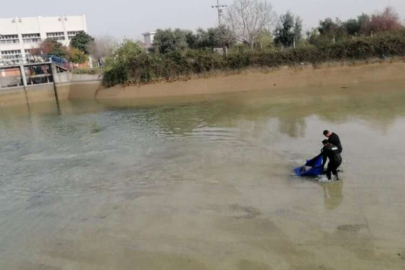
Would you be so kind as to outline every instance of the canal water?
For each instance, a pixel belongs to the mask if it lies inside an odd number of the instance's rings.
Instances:
[[[392,82],[352,87],[317,88],[135,101],[62,101],[59,107],[52,103],[0,109],[0,269],[55,270],[164,269],[189,270],[260,269],[405,269],[405,148],[403,139],[405,132],[405,82]],[[344,148],[342,181],[327,183],[294,177],[293,168],[320,153],[323,129],[329,129],[339,134]]]

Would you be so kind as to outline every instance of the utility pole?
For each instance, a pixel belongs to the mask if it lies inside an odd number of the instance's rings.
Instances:
[[[223,8],[227,7],[227,5],[220,5],[220,1],[218,0],[217,0],[217,4],[216,6],[212,6],[212,8],[216,8],[218,12],[218,25],[220,28],[221,24],[221,18],[223,15]]]
[[[224,33],[223,30],[221,26],[221,18],[223,15],[223,10],[228,6],[226,5],[220,5],[220,1],[218,0],[217,0],[217,4],[216,6],[212,6],[212,8],[216,8],[218,12],[218,28],[222,37],[221,39],[225,38],[224,37]],[[223,53],[226,57],[227,53],[227,48],[225,44],[222,44],[223,49]]]

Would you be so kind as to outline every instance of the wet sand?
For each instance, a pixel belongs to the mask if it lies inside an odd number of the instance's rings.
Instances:
[[[0,121],[0,269],[36,270],[75,269],[91,270],[124,269],[156,270],[163,269],[189,270],[210,269],[298,269],[302,270],[325,269],[403,269],[405,264],[405,184],[403,177],[405,154],[403,139],[405,128],[405,82],[392,82],[349,87],[292,89],[287,91],[257,92],[175,99],[86,102],[62,102],[59,109],[52,103],[33,105],[28,112],[24,107],[1,109]],[[292,175],[293,168],[320,151],[323,129],[331,129],[341,136],[344,146],[342,182],[324,183],[297,178]]]

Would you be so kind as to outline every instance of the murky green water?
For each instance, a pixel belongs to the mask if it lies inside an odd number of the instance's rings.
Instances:
[[[92,102],[62,102],[59,109],[53,103],[0,110],[0,269],[98,269],[177,269],[244,269],[405,269],[405,149],[403,139],[405,128],[405,83],[387,83],[376,85],[364,85],[353,88],[305,89],[146,101]],[[319,183],[292,177],[292,169],[320,151],[323,129],[331,129],[340,135],[344,145],[344,159],[342,181],[333,183]]]

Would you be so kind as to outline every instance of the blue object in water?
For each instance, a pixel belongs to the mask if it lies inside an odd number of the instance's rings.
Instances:
[[[308,160],[305,166],[300,167],[296,168],[295,171],[296,175],[302,177],[315,177],[319,176],[323,174],[323,158],[321,155],[316,157],[311,160]],[[305,170],[307,169],[304,167],[312,167],[308,170]]]

